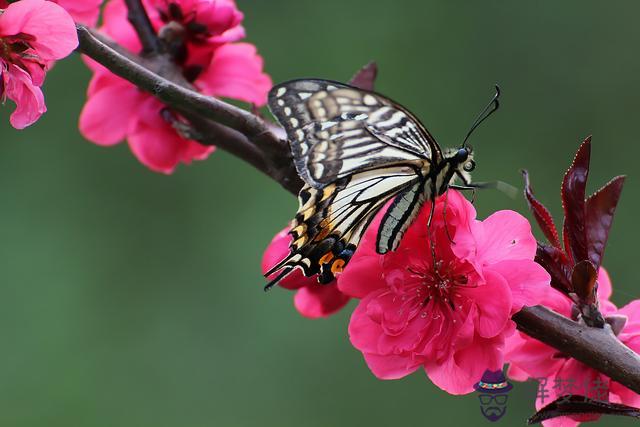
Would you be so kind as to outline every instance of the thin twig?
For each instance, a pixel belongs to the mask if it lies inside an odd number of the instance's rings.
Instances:
[[[282,130],[276,130],[257,116],[216,99],[202,95],[169,80],[165,74],[153,72],[163,67],[161,62],[150,63],[139,57],[110,46],[108,42],[95,35],[85,27],[79,26],[80,50],[118,75],[152,94],[171,108],[181,113],[204,138],[203,143],[214,144],[248,162],[278,182],[291,193],[296,194],[303,184],[295,170],[286,142],[279,134]],[[640,357],[625,346],[612,333],[608,326],[602,329],[581,325],[540,306],[524,308],[513,316],[518,328],[525,333],[596,369],[640,394]]]
[[[128,11],[128,20],[134,28],[140,40],[143,47],[143,56],[162,54],[163,47],[154,29],[147,13],[141,1],[142,0],[125,0]]]

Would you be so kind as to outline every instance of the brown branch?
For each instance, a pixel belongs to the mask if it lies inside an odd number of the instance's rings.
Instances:
[[[191,89],[176,68],[166,57],[142,58],[119,47],[104,37],[83,26],[78,24],[79,50],[107,68],[115,74],[131,82],[152,95],[182,115],[194,125],[196,132],[202,136],[201,142],[207,145],[215,145],[248,162],[278,182],[294,195],[301,188],[302,182],[295,172],[287,142],[282,137],[282,133],[260,118],[242,109],[212,97],[203,95]]]
[[[152,55],[161,53],[163,50],[163,46],[156,33],[141,0],[125,0],[128,11],[128,20],[134,28],[140,40],[143,47],[143,55]]]
[[[186,88],[169,80],[131,59],[133,55],[125,57],[95,37],[90,29],[78,25],[79,47],[80,51],[91,57],[117,75],[130,81],[142,89],[150,93],[164,103],[172,107],[192,112],[206,118],[216,121],[239,131],[251,138],[255,138],[271,133],[269,128],[262,119],[240,108]],[[148,65],[151,61],[147,61],[144,65]]]
[[[80,43],[79,50],[108,68],[116,74],[150,93],[189,120],[202,143],[215,145],[248,162],[278,182],[291,193],[296,194],[303,184],[295,170],[288,147],[281,130],[267,123],[257,116],[221,101],[198,93],[185,87],[183,83],[160,58],[152,62],[123,51],[84,27],[78,26]],[[614,380],[640,393],[640,358],[613,335],[608,325],[604,329],[594,328],[579,324],[540,306],[524,308],[513,316],[518,328],[525,333],[602,372]],[[369,73],[373,70],[364,70]]]
[[[558,314],[542,306],[524,308],[513,316],[519,330],[551,346],[608,376],[612,379],[624,385],[635,392],[640,394],[640,356],[619,341],[608,324],[603,328],[598,328],[586,326]]]

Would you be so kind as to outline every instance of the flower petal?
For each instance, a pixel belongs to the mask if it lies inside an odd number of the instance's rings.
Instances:
[[[323,285],[316,282],[301,288],[297,292],[294,298],[294,304],[299,313],[304,316],[310,318],[317,318],[326,317],[337,312],[348,303],[351,298],[340,292],[335,284],[327,284]]]
[[[494,337],[502,332],[510,318],[512,303],[511,291],[505,279],[500,275],[489,270],[486,270],[485,275],[486,283],[473,287],[461,287],[458,293],[471,299],[477,308],[478,312],[476,320],[476,331],[481,337],[488,338]]]
[[[547,291],[550,287],[550,277],[546,270],[540,265],[530,260],[506,260],[491,265],[488,269],[499,274],[505,279],[511,291],[512,299],[512,314],[518,311],[524,306],[533,306],[541,303]]]
[[[513,211],[504,210],[496,212],[480,223],[476,223],[471,229],[477,244],[475,264],[481,263],[485,265],[507,260],[532,260],[535,256],[537,244],[535,238],[532,233],[530,224],[525,217]],[[453,249],[457,254],[457,249],[454,245]]]
[[[377,378],[384,380],[400,379],[416,371],[420,365],[412,362],[407,356],[388,355],[382,356],[376,354],[364,353],[364,357],[368,367]]]
[[[33,36],[35,40],[29,40],[29,44],[36,50],[38,56],[44,60],[55,60],[63,58],[70,54],[78,45],[77,33],[73,20],[63,8],[52,2],[40,0],[22,0],[11,4],[0,17],[0,37],[17,35],[21,33]]]
[[[598,284],[598,298],[601,300],[607,300],[611,297],[612,291],[612,283],[610,277],[608,273],[604,268],[605,267],[600,267],[598,271],[598,278],[597,276]]]
[[[224,44],[216,50],[210,65],[200,76],[196,82],[203,92],[211,95],[230,98],[248,102],[261,106],[265,104],[267,94],[272,85],[271,78],[263,72],[263,59],[257,54],[255,46],[247,43]]]
[[[128,135],[128,142],[133,153],[141,162],[154,171],[168,174],[172,173],[179,162],[187,163],[192,159],[184,155],[192,141],[181,138],[171,126],[162,119],[160,112],[165,106],[154,98],[150,97],[139,106],[138,115]],[[211,153],[215,147],[204,147],[206,154]]]
[[[96,74],[92,80],[90,93],[80,115],[79,124],[80,131],[85,138],[99,145],[109,146],[124,140],[139,107],[146,96],[129,83],[110,75]],[[98,87],[98,81],[102,82]]]
[[[427,375],[435,385],[451,394],[458,395],[467,394],[474,391],[473,387],[481,378],[486,369],[495,371],[502,368],[501,338],[487,339],[476,337],[473,344],[466,349],[459,351],[442,363],[432,359],[426,360],[424,365]]]
[[[91,26],[95,26],[98,19],[101,3],[102,5],[102,0],[53,0],[66,10],[76,22]]]
[[[31,77],[24,70],[12,64],[8,64],[7,73],[0,76],[4,80],[5,92],[6,96],[16,104],[16,108],[10,117],[10,122],[13,127],[17,129],[22,129],[34,123],[46,111],[46,107],[43,94],[40,88],[32,84]]]
[[[339,289],[344,293],[355,298],[363,298],[371,292],[385,286],[384,275],[382,269],[380,256],[373,251],[364,250],[360,247],[356,253],[342,273],[338,276],[337,280]]]
[[[369,312],[369,304],[385,290],[379,290],[368,295],[361,300],[351,316],[348,328],[349,337],[353,346],[364,353],[379,353],[377,342],[384,332],[380,324],[373,321]]]

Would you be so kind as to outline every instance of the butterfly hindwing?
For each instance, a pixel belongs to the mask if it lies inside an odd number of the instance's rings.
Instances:
[[[411,188],[423,180],[416,169],[406,166],[387,166],[373,171],[361,172],[341,179],[321,189],[317,189],[307,185],[300,191],[299,200],[300,206],[291,227],[292,242],[289,256],[271,269],[265,276],[270,276],[277,272],[287,272],[294,268],[300,268],[307,277],[318,273],[320,283],[327,283],[334,278],[334,274],[342,270],[353,254],[366,228],[380,208],[388,201],[406,189]]]
[[[376,242],[376,251],[381,254],[397,249],[404,234],[417,215],[425,200],[429,198],[430,189],[426,180],[418,180],[411,186],[396,196],[394,200],[385,213],[381,221],[378,231]]]
[[[442,154],[435,140],[414,116],[401,106],[381,95],[331,81],[310,79],[291,81],[274,87],[269,95],[269,107],[287,132],[297,170],[305,182],[317,189],[357,172],[395,164],[412,164],[440,161]]]

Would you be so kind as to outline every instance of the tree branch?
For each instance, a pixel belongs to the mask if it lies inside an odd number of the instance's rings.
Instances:
[[[141,0],[125,0],[128,11],[128,20],[134,28],[140,40],[143,47],[143,54],[146,55],[160,54],[163,50],[163,46],[156,33]]]
[[[172,107],[192,112],[206,118],[213,120],[237,130],[251,138],[259,137],[272,134],[265,122],[256,116],[242,109],[214,98],[183,87],[167,79],[133,60],[133,55],[124,56],[102,42],[86,27],[78,25],[79,49],[117,75],[130,81],[142,89],[150,93],[164,103]],[[151,65],[149,60],[144,65]],[[274,136],[277,143],[281,142]]]
[[[603,328],[597,328],[583,325],[556,313],[542,306],[525,307],[511,318],[517,323],[517,328],[528,335],[545,343],[599,371],[636,392],[640,394],[640,356],[619,341],[608,324]]]
[[[284,133],[251,113],[215,98],[203,95],[189,88],[188,84],[165,57],[141,58],[134,54],[126,51],[104,37],[81,25],[78,25],[79,51],[87,55],[116,74],[148,92],[190,121],[202,138],[199,142],[208,145],[215,145],[246,161],[278,182],[293,194],[297,194],[303,183],[295,172],[287,142],[283,137]]]
[[[294,167],[288,145],[280,129],[265,122],[260,118],[246,111],[211,97],[205,96],[185,87],[184,81],[160,57],[152,60],[141,58],[127,52],[83,26],[78,26],[79,50],[106,67],[114,73],[150,93],[189,120],[198,135],[201,143],[209,145],[213,144],[246,161],[272,178],[293,194],[297,193],[303,185]],[[540,306],[524,308],[513,316],[519,330],[596,369],[640,394],[640,357],[621,343],[606,325],[604,329],[594,328],[579,324]],[[375,70],[365,69],[366,72],[375,74]]]

